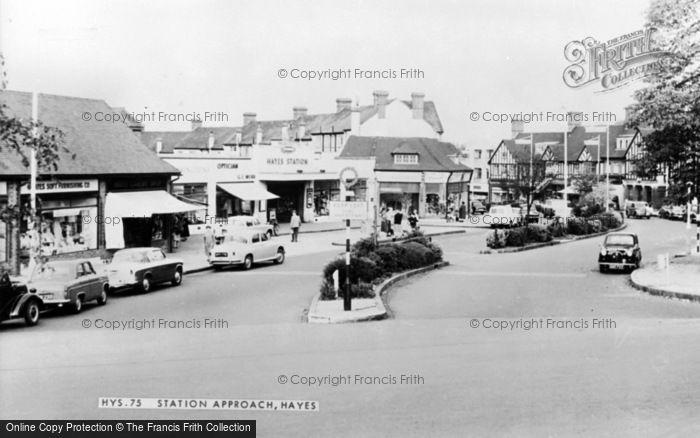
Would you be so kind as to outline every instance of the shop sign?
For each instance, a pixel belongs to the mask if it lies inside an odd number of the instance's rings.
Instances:
[[[363,201],[329,201],[329,216],[336,219],[347,220],[367,220],[368,203]]]
[[[5,182],[0,182],[0,196],[8,195],[7,194],[7,183]]]
[[[36,181],[36,193],[42,194],[53,193],[75,192],[94,191],[98,190],[98,179],[91,179],[89,180],[63,180],[41,181]],[[28,183],[24,183],[21,188],[21,194],[29,194],[30,192]]]
[[[339,175],[339,179],[346,189],[350,189],[353,186],[358,182],[358,173],[356,169],[352,167],[346,167],[341,170]]]

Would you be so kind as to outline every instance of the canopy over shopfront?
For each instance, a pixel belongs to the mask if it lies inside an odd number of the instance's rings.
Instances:
[[[258,182],[253,182],[251,183],[221,183],[217,184],[218,187],[232,195],[242,200],[249,201],[255,201],[275,199],[279,196],[269,192]]]
[[[183,202],[163,190],[155,191],[123,192],[114,192],[106,194],[105,211],[105,239],[107,248],[125,248],[123,221],[117,221],[113,218],[148,218],[155,214],[171,214],[199,210],[204,207]],[[107,223],[108,219],[111,223]]]

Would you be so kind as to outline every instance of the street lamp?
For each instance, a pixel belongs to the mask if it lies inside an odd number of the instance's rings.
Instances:
[[[690,218],[691,214],[691,191],[693,184],[692,182],[687,182],[687,195],[686,216],[686,226],[687,230],[691,230],[691,222]]]

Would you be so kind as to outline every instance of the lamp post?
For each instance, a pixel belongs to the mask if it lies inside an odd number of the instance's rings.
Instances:
[[[690,218],[691,214],[691,191],[693,184],[692,182],[687,182],[687,195],[686,216],[686,229],[689,230],[691,229],[691,222]]]

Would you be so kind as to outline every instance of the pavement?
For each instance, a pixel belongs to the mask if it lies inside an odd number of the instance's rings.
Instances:
[[[700,301],[700,256],[694,255],[691,255],[682,257],[671,259],[667,269],[660,267],[655,263],[649,263],[639,269],[632,272],[630,279],[632,285],[639,289],[652,294],[682,299],[686,299],[696,301]]]
[[[127,292],[111,295],[106,306],[86,304],[80,316],[57,312],[44,314],[37,327],[25,327],[20,320],[0,323],[0,413],[11,419],[155,419],[256,420],[258,437],[358,436],[405,437],[505,436],[509,437],[572,436],[619,437],[658,436],[682,437],[700,436],[697,418],[700,352],[692,343],[700,329],[700,306],[686,301],[659,299],[631,287],[628,274],[597,272],[597,255],[603,236],[529,252],[479,256],[487,230],[475,229],[461,234],[435,237],[451,266],[397,282],[387,293],[393,318],[359,324],[303,324],[300,317],[319,290],[321,266],[339,253],[337,247],[288,257],[283,265],[261,265],[249,271],[200,272],[186,276],[181,286],[157,287],[147,294]],[[98,408],[97,397],[197,398],[318,401],[318,412]],[[638,233],[646,264],[684,245],[683,224],[655,219],[630,222],[628,231]],[[182,328],[160,327],[160,321],[190,324]],[[223,322],[206,328],[205,320]],[[311,385],[301,378],[319,378]],[[554,321],[554,327],[534,325]],[[40,397],[27,388],[40,388]]]

